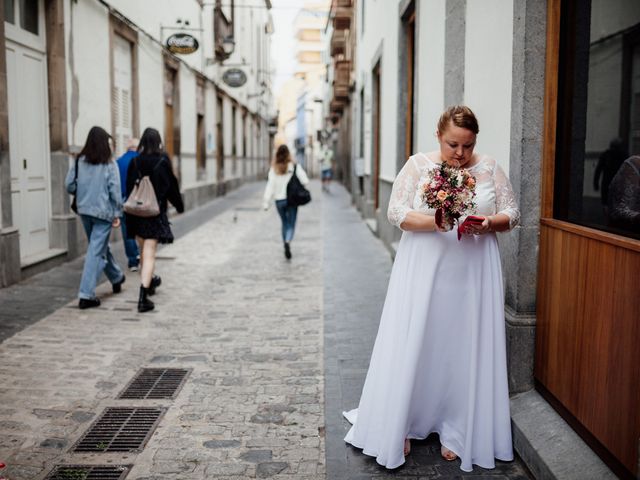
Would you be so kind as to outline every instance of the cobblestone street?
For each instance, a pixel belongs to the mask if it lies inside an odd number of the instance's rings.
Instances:
[[[521,462],[501,463],[492,471],[478,469],[468,475],[458,469],[459,462],[445,463],[437,452],[437,438],[415,443],[406,466],[389,473],[341,441],[348,427],[340,412],[357,404],[377,326],[391,264],[387,251],[367,228],[340,185],[331,185],[331,194],[323,194],[317,182],[312,183],[313,203],[300,209],[292,261],[286,261],[281,250],[279,219],[273,207],[267,214],[259,209],[263,184],[246,185],[202,210],[175,219],[176,242],[159,250],[157,272],[164,280],[154,299],[156,311],[137,314],[138,275],[129,273],[121,294],[114,295],[106,282],[97,291],[103,302],[101,308],[79,311],[75,297],[80,261],[70,263],[0,292],[3,325],[12,311],[19,320],[4,330],[0,353],[0,460],[8,465],[3,473],[9,480],[45,478],[56,465],[130,465],[127,480],[272,478],[277,479],[464,478],[521,479],[530,478]],[[77,453],[70,450],[108,407],[159,407],[163,411],[156,429],[139,453]],[[189,370],[185,383],[174,399],[120,399],[116,398],[141,368],[180,368]],[[114,252],[121,256],[122,245],[114,244]]]

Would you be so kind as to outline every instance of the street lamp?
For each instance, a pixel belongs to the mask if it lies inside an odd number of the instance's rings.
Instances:
[[[222,64],[233,52],[235,48],[235,41],[233,35],[227,35],[222,39],[221,43],[217,44],[215,51],[215,56],[212,58],[206,58],[205,62],[208,67],[217,63]]]
[[[268,125],[268,132],[270,136],[275,136],[278,131],[277,118],[272,118]]]
[[[222,49],[226,58],[230,56],[233,52],[235,48],[235,42],[233,36],[229,35],[227,35],[222,41]]]

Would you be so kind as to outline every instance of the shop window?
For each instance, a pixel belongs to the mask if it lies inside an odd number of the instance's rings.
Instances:
[[[588,1],[566,1],[562,3],[561,18],[560,57],[558,80],[558,110],[554,196],[554,218],[634,238],[640,238],[640,5],[637,0],[592,0]]]

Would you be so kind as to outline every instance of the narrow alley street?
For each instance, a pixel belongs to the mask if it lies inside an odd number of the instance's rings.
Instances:
[[[140,315],[136,310],[138,275],[129,273],[121,294],[114,295],[106,282],[96,292],[103,300],[101,308],[79,311],[75,295],[82,263],[80,259],[0,291],[1,314],[4,328],[0,333],[0,460],[8,465],[2,474],[10,480],[47,478],[58,467],[58,478],[118,478],[154,480],[227,478],[332,479],[396,478],[447,479],[459,478],[524,479],[531,478],[519,461],[498,464],[492,472],[478,468],[469,475],[459,470],[459,462],[446,462],[439,456],[437,438],[415,443],[406,465],[390,473],[342,441],[348,427],[340,412],[357,404],[375,335],[391,263],[387,250],[368,230],[343,188],[335,183],[327,195],[316,181],[312,185],[313,202],[301,209],[290,262],[282,255],[277,212],[260,210],[263,183],[251,183],[174,221],[176,242],[159,250],[157,272],[164,280],[154,299],[157,310]],[[158,414],[141,437],[133,420],[119,425],[123,445],[141,438],[132,452],[113,451],[117,443],[84,436],[88,429],[110,408]],[[119,395],[141,369],[181,369],[186,376],[171,398],[121,399]],[[112,467],[115,476],[87,476],[89,464]],[[122,258],[122,244],[114,244],[113,251]],[[73,451],[82,446],[90,446],[83,452]]]

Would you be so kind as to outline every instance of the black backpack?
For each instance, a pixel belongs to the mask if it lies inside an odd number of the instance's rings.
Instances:
[[[297,165],[294,165],[294,170],[292,176],[287,185],[287,202],[288,206],[295,206],[295,207],[307,204],[311,201],[311,197],[310,193],[302,184],[296,174]]]

